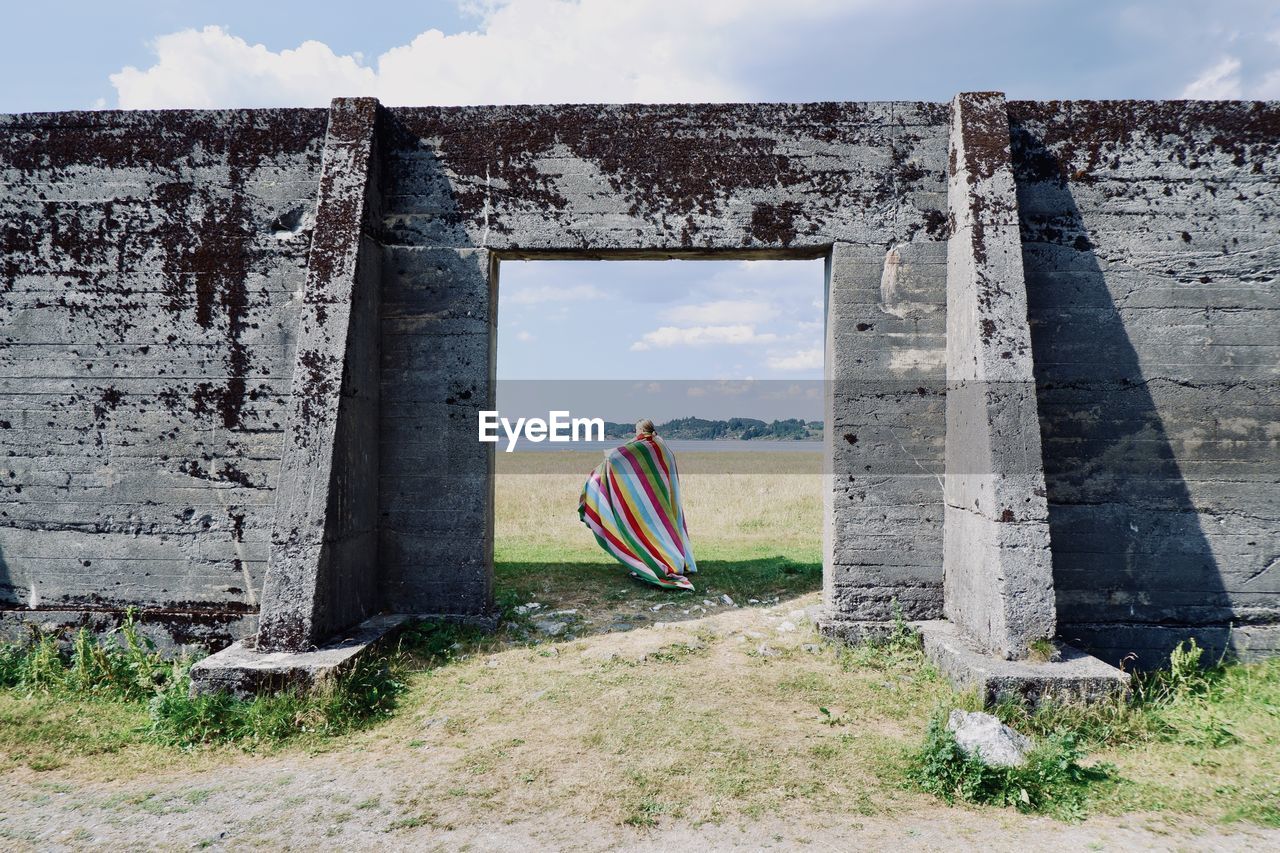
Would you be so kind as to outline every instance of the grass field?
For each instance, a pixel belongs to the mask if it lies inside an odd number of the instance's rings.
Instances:
[[[577,516],[578,497],[587,474],[599,460],[599,454],[574,452],[499,454],[495,504],[495,595],[500,604],[513,606],[535,600],[553,609],[577,609],[595,629],[621,621],[633,625],[655,620],[648,608],[660,602],[677,602],[662,618],[697,615],[701,600],[727,594],[737,602],[778,600],[820,590],[822,518],[820,454],[816,453],[688,453],[678,456],[688,525],[699,567],[693,594],[662,590],[629,577],[626,570],[602,551]]]
[[[910,787],[908,769],[933,715],[974,701],[954,694],[911,642],[850,648],[821,641],[808,618],[820,591],[820,475],[815,462],[761,454],[751,474],[716,474],[713,460],[681,455],[690,529],[702,566],[693,594],[641,585],[602,555],[575,515],[578,488],[594,460],[500,457],[497,491],[496,588],[503,621],[497,633],[425,626],[405,636],[400,672],[404,687],[394,715],[349,734],[324,738],[301,721],[290,737],[179,748],[154,742],[146,703],[10,686],[0,690],[0,836],[33,849],[58,841],[128,840],[148,831],[188,847],[211,839],[234,846],[316,843],[336,837],[378,846],[444,838],[473,826],[496,838],[515,826],[614,827],[619,833],[729,825],[769,826],[772,839],[820,840],[833,820],[888,826],[902,845],[919,846],[922,831],[945,834],[958,825],[980,837],[1035,829],[1012,809],[950,808]],[[1118,706],[1011,720],[1035,735],[1068,732],[1107,775],[1065,814],[1112,833],[1137,826],[1148,840],[1196,844],[1190,833],[1257,832],[1280,823],[1280,661],[1211,671],[1146,707]],[[548,637],[546,619],[564,626]]]

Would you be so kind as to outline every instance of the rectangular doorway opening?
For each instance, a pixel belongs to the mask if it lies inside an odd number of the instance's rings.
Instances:
[[[653,624],[701,618],[742,606],[817,605],[822,582],[825,281],[824,260],[503,260],[499,266],[497,311],[494,521],[494,599],[505,621],[532,636],[570,637],[643,628]],[[662,503],[660,483],[617,513],[626,524],[617,541],[580,520],[580,497],[587,479],[610,450],[633,440],[640,420],[650,419],[675,466],[679,498],[696,572],[686,574],[693,591],[659,586],[626,564],[614,546],[634,553],[652,546],[663,570],[662,545],[645,540],[650,528],[669,534],[679,550],[681,537],[653,502]],[[551,431],[570,439],[553,442]]]

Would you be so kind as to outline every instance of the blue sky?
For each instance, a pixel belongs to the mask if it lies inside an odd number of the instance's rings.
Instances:
[[[70,109],[322,105],[335,95],[374,94],[388,104],[944,99],[961,90],[997,89],[1014,98],[1280,98],[1280,0],[1193,2],[1182,0],[890,0],[430,0],[391,2],[101,0],[6,4],[0,47],[0,112]],[[503,264],[499,371],[506,378],[806,378],[820,375],[822,269],[820,262],[538,263]]]

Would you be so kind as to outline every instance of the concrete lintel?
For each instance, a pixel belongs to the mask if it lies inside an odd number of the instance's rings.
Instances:
[[[1131,684],[1129,674],[1069,645],[1055,644],[1061,659],[1047,662],[1012,661],[986,654],[969,636],[945,619],[912,624],[921,633],[925,655],[933,661],[957,690],[977,692],[986,704],[1015,700],[1034,705],[1046,700],[1065,702],[1092,702],[1125,694]]]
[[[953,100],[950,142],[948,202],[953,229],[947,247],[947,277],[945,503],[943,564],[945,615],[987,651],[1008,659],[1024,659],[1032,642],[1054,636],[1056,619],[1046,496],[1015,188],[1011,163],[1009,124],[1004,96],[998,93],[962,93]]]
[[[368,619],[340,637],[313,650],[301,652],[273,652],[256,649],[243,642],[238,642],[196,663],[191,670],[191,691],[193,695],[224,691],[242,698],[292,687],[306,691],[322,688],[353,667],[361,657],[400,629],[411,617],[401,614],[389,614]]]

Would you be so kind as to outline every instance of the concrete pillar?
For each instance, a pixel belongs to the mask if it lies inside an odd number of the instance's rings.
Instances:
[[[943,558],[945,615],[989,653],[1012,659],[1025,658],[1030,643],[1054,636],[1056,620],[1047,509],[1014,179],[1010,163],[1009,129],[1005,99],[1000,93],[961,93],[952,102],[948,199],[952,229],[947,252],[947,369],[945,513]]]
[[[379,290],[381,251],[374,236],[379,212],[377,130],[380,107],[375,98],[335,99],[331,105],[302,311],[299,316],[295,362],[267,574],[264,582],[257,647],[259,651],[304,651],[378,610],[377,544],[379,375]]]

